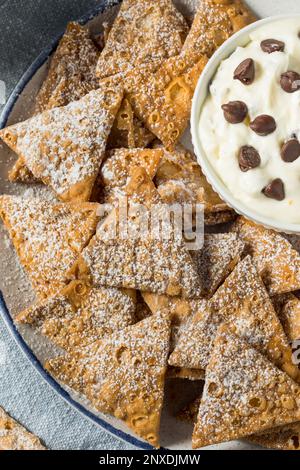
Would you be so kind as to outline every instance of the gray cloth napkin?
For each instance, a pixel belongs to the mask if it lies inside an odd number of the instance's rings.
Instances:
[[[82,449],[109,450],[116,449],[121,450],[135,448],[130,445],[119,440],[88,420],[64,402],[43,380],[23,355],[15,342],[10,336],[3,322],[0,317],[0,405],[16,419],[42,439],[48,448],[55,449]],[[35,58],[52,39],[63,30],[67,22],[78,18],[88,10],[98,4],[100,0],[0,0],[0,80],[5,81],[8,97],[22,75]]]

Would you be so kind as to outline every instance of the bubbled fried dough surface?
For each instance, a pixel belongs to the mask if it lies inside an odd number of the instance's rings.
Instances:
[[[183,50],[189,50],[193,49],[204,55],[209,57],[233,34],[249,24],[257,20],[255,16],[249,9],[243,1],[239,0],[225,0],[221,1],[217,0],[201,0],[189,33],[183,46]]]
[[[4,410],[5,409],[0,408],[0,450],[6,451],[11,450],[30,450],[34,451],[43,450],[47,450],[41,443],[38,437],[35,436],[29,432],[22,426],[16,421],[9,416]]]
[[[235,269],[210,300],[203,310],[195,314],[179,333],[179,339],[175,349],[168,360],[171,366],[205,369],[209,361],[213,343],[218,328],[221,324],[230,322],[235,331],[252,345],[265,353],[274,363],[283,368],[295,379],[299,379],[299,371],[292,363],[292,352],[280,322],[275,312],[267,292],[249,256],[237,265]]]
[[[90,36],[88,31],[77,23],[73,22],[68,25],[65,33],[52,57],[48,74],[36,98],[34,110],[34,114],[38,114],[55,107],[68,105],[71,102],[79,99],[91,91],[98,88],[99,84],[96,74],[96,66],[100,53]],[[11,181],[19,181],[27,183],[33,183],[34,177],[21,157],[20,157],[9,174]]]
[[[249,252],[252,256],[258,270],[268,290],[271,295],[294,291],[300,289],[300,255],[282,235],[272,230],[265,228],[247,220],[240,216],[233,226],[232,229],[245,243]]]
[[[153,2],[153,0],[123,0],[119,13],[110,31],[103,51],[100,56],[97,69],[98,78],[108,77],[121,72],[126,72],[134,67],[139,68],[150,63],[156,63],[158,67],[162,60],[179,54],[185,39],[188,32],[188,27],[183,17],[174,6],[171,0],[161,0]]]
[[[135,298],[124,291],[111,288],[93,288],[79,281],[73,281],[66,287],[60,293],[41,303],[34,305],[18,315],[16,321],[23,324],[29,324],[35,326],[44,335],[51,339],[54,344],[70,352],[77,347],[84,347],[93,342],[111,334],[128,326],[135,322]]]
[[[247,438],[251,443],[257,444],[266,448],[282,450],[300,450],[300,423],[294,423],[286,426],[280,427],[269,432],[265,432],[259,435],[254,435]]]
[[[15,196],[0,196],[0,215],[13,243],[21,264],[27,273],[38,298],[43,299],[64,288],[68,281],[67,272],[77,259],[79,254],[95,233],[98,221],[97,212],[98,205],[90,203],[78,204],[78,205],[58,203],[52,203],[36,198],[23,198]]]
[[[147,127],[164,145],[168,149],[173,149],[187,127],[190,116],[191,106],[193,94],[200,75],[208,60],[196,53],[185,52],[176,57],[169,58],[155,72],[151,66],[141,69],[134,69],[126,74],[126,78],[124,84],[128,99],[136,115]]]
[[[250,346],[239,337],[235,335],[226,327],[221,327],[214,343],[214,348],[206,372],[206,379],[203,394],[193,435],[193,447],[196,448],[231,440],[236,439],[275,427],[299,421],[300,415],[300,387],[286,374],[276,367],[264,356]]]
[[[112,215],[118,215],[118,210],[110,215],[97,232],[89,244],[83,252],[73,270],[78,279],[88,278],[94,286],[105,286],[134,289],[161,294],[167,294],[173,296],[182,296],[186,298],[198,298],[201,294],[201,285],[196,266],[189,253],[182,238],[176,235],[176,228],[174,223],[169,239],[161,239],[152,234],[151,230],[147,233],[137,231],[139,218],[135,212],[128,219],[128,227],[131,231],[130,237],[125,237],[121,234],[114,231],[114,221],[111,225]],[[128,214],[135,204],[143,204],[145,211],[142,215],[148,214],[154,204],[160,204],[161,200],[153,183],[147,174],[145,169],[141,167],[134,167],[126,190],[130,202]],[[155,206],[156,213],[159,208]]]
[[[171,151],[163,150],[163,156],[159,165],[155,178],[155,182],[162,200],[167,203],[181,203],[204,204],[204,209],[206,214],[212,212],[222,212],[230,209],[226,205],[208,183],[201,169],[196,160],[195,156],[181,145],[177,145],[175,149]]]
[[[109,413],[122,420],[138,435],[146,440],[155,447],[159,447],[159,425],[164,393],[164,381],[167,365],[167,357],[169,352],[170,320],[162,315],[155,315],[133,326],[116,333],[107,339],[93,344],[87,348],[79,350],[77,356],[58,357],[49,361],[47,368],[60,380],[85,394],[97,410]]]
[[[159,149],[119,149],[107,152],[106,159],[103,164],[100,171],[100,182],[102,187],[104,202],[114,203],[118,196],[125,195],[124,191],[130,177],[131,170],[136,166],[141,166],[145,169],[150,179],[152,180],[156,173],[158,166],[163,154],[163,150]]]
[[[292,293],[287,293],[285,294],[280,294],[273,297],[272,300],[276,311],[278,315],[288,338],[290,342],[296,341],[300,339],[300,301],[298,297]]]
[[[65,107],[55,108],[33,117],[22,123],[16,124],[0,131],[0,136],[18,156],[23,158],[26,165],[35,177],[51,187],[61,200],[68,201],[85,201],[89,199],[103,159],[107,140],[116,114],[120,106],[123,94],[123,87],[115,85],[113,90],[107,84],[100,84],[97,91],[92,91],[80,100],[71,103]]]

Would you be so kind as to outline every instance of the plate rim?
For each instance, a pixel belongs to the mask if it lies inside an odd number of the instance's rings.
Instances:
[[[153,450],[152,446],[141,440],[115,427],[96,415],[78,402],[46,371],[18,330],[10,313],[3,296],[0,290],[0,313],[5,325],[13,338],[25,356],[41,377],[54,391],[58,395],[73,408],[74,408],[82,415],[114,436],[141,449],[148,450]],[[0,129],[4,128],[20,96],[29,82],[46,61],[56,48],[64,32],[63,31],[50,41],[50,43],[36,58],[21,77],[8,99],[0,115]],[[119,4],[122,0],[115,0],[112,2],[108,3],[109,0],[99,0],[99,4],[77,19],[79,23],[84,25],[108,9]]]

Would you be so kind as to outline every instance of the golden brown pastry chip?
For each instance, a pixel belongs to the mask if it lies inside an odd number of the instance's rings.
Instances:
[[[245,245],[238,237],[236,234],[231,234],[226,233],[222,234],[206,234],[204,240],[204,247],[200,250],[190,252],[196,263],[198,268],[198,272],[202,282],[203,290],[203,294],[208,297],[212,296],[220,285],[224,282],[226,278],[232,271],[240,260],[244,250]]]
[[[167,366],[167,359],[169,351],[170,321],[165,315],[154,315],[135,325],[125,329],[104,340],[95,343],[71,356],[64,356],[53,359],[48,362],[47,369],[63,382],[77,389],[87,396],[97,410],[112,414],[123,421],[139,436],[146,440],[155,447],[159,447],[159,425],[164,393],[164,382]]]
[[[31,281],[33,287],[40,299],[50,296],[63,289],[68,281],[67,272],[77,259],[79,254],[89,241],[96,231],[98,220],[97,214],[98,204],[84,203],[78,205],[59,203],[51,203],[41,199],[23,198],[15,196],[0,196],[0,214],[12,240],[20,261]]]
[[[197,82],[201,73],[207,62],[206,57],[199,56],[199,54],[186,52],[165,61],[155,72],[151,66],[141,69],[136,68],[128,72],[124,81],[124,85],[127,97],[132,106],[133,110],[136,115],[156,137],[161,140],[165,147],[170,150],[173,149],[186,128],[190,117],[192,99]]]
[[[223,325],[220,329],[215,340],[213,351],[206,372],[206,379],[203,394],[193,435],[193,449],[232,440],[237,439],[275,427],[295,422],[300,419],[300,387],[286,374],[272,364],[268,359],[242,339],[231,332],[227,326]]]
[[[41,443],[38,437],[29,432],[22,426],[8,415],[4,410],[5,409],[0,408],[0,450],[4,451],[13,450],[33,450],[31,451],[47,450]]]
[[[51,339],[54,344],[70,352],[77,347],[83,347],[130,325],[135,322],[135,299],[131,297],[131,293],[115,289],[93,288],[79,281],[73,281],[59,293],[43,302],[32,306],[18,315],[16,321],[23,324],[29,324],[37,327],[40,332]]]
[[[300,255],[285,238],[275,231],[265,228],[247,220],[241,217],[235,223],[232,228],[248,246],[248,249],[251,254],[259,272],[271,295],[295,291],[300,289]]]
[[[300,339],[300,301],[295,295],[291,293],[285,294],[280,294],[273,297],[272,300],[276,311],[282,324],[288,339],[292,342]]]
[[[247,440],[255,444],[268,448],[282,450],[300,450],[300,422],[294,423],[281,427],[274,429],[269,432],[265,432],[261,434],[248,437]]]
[[[257,20],[255,16],[248,8],[242,0],[201,0],[190,31],[183,46],[183,50],[195,50],[204,55],[210,56],[233,34],[249,24]]]
[[[64,106],[73,101],[78,100],[91,91],[97,89],[99,85],[99,81],[96,75],[96,68],[100,53],[99,50],[91,38],[88,30],[76,22],[70,22],[51,60],[49,71],[47,77],[38,93],[34,112],[37,114],[53,107]]]
[[[177,55],[180,53],[188,31],[188,27],[183,17],[174,6],[171,0],[162,0],[154,2],[151,0],[123,0],[119,13],[113,24],[108,36],[104,49],[100,56],[97,69],[97,73],[99,78],[111,77],[110,76],[149,64],[154,63],[158,66],[163,59]]]
[[[107,157],[101,168],[99,177],[100,181],[99,183],[103,188],[103,193],[104,201],[110,203],[114,203],[119,195],[125,195],[124,191],[129,179],[132,168],[138,166],[145,168],[150,179],[153,180],[163,153],[162,149],[128,149],[124,148],[111,151],[107,153]]]
[[[207,181],[193,154],[186,149],[181,145],[177,145],[176,149],[172,151],[168,151],[165,149],[155,177],[155,182],[162,200],[167,203],[181,203],[204,204],[205,215],[211,213],[228,211],[228,207],[219,197],[214,191]]]
[[[228,210],[224,211],[214,212],[204,214],[204,221],[206,226],[211,226],[229,223],[229,222],[233,222],[236,219],[237,215],[233,210]]]
[[[219,325],[223,323],[230,323],[237,333],[243,337],[252,345],[258,348],[267,355],[269,359],[288,373],[295,379],[300,379],[300,373],[292,361],[292,352],[280,322],[275,312],[267,292],[249,256],[241,261],[204,308],[194,315],[182,328],[176,347],[169,359],[169,364],[178,367],[188,367],[206,369],[212,349],[212,345]]]
[[[78,279],[87,278],[95,286],[102,286],[135,289],[174,296],[182,296],[186,298],[199,297],[201,290],[199,278],[195,265],[188,251],[182,238],[177,238],[174,231],[169,238],[155,237],[150,229],[148,234],[131,232],[128,237],[121,235],[111,236],[108,226],[110,227],[112,214],[109,215],[108,222],[104,222],[82,254],[70,274],[76,275]],[[130,202],[137,204],[143,204],[145,210],[155,204],[160,204],[161,200],[154,185],[147,174],[145,168],[133,168],[131,178],[125,190]],[[136,229],[136,222],[139,218],[134,216],[128,218],[127,228]],[[156,211],[160,210],[158,205]]]
[[[123,92],[122,87],[115,84],[112,90],[107,84],[100,84],[98,90],[91,92],[83,98],[64,107],[52,109],[21,123],[8,127],[0,132],[0,137],[22,158],[26,165],[35,177],[51,187],[63,201],[88,201],[103,159],[107,139],[116,114],[121,103]]]
[[[52,57],[48,74],[37,96],[34,110],[34,114],[38,114],[58,106],[65,106],[73,101],[78,100],[91,91],[98,88],[99,82],[96,76],[96,67],[100,52],[89,35],[89,32],[83,27],[77,23],[71,21],[68,25],[65,33]],[[11,181],[20,181],[26,183],[32,183],[34,178],[23,159],[20,157],[9,174]]]
[[[108,140],[107,147],[108,149],[127,148],[145,148],[156,138],[134,114],[131,106],[127,98],[124,98],[115,120]]]

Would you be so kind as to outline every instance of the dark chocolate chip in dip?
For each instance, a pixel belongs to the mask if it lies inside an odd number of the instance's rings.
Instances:
[[[238,157],[239,165],[241,171],[246,172],[259,166],[261,162],[261,160],[260,156],[258,152],[254,147],[250,146],[244,146],[240,149]]]
[[[284,184],[282,180],[278,178],[276,179],[275,179],[262,190],[263,193],[266,197],[277,200],[277,201],[281,201],[285,199],[285,193]]]
[[[282,160],[288,163],[294,162],[294,161],[300,157],[300,144],[298,140],[293,138],[289,140],[282,146],[281,153]]]
[[[248,108],[246,104],[244,102],[240,101],[232,101],[228,103],[223,105],[222,106],[222,107],[226,121],[232,124],[236,124],[240,123],[244,121],[248,113]]]
[[[234,74],[234,79],[236,79],[240,81],[245,85],[251,85],[253,82],[255,78],[255,65],[253,59],[250,58],[245,60],[235,69]]]
[[[285,48],[285,43],[281,41],[274,39],[267,39],[261,42],[261,49],[265,52],[269,54],[276,52],[283,52]]]
[[[293,93],[299,90],[300,90],[300,76],[297,72],[293,71],[287,71],[281,75],[280,83],[283,90],[288,93]]]
[[[266,136],[272,133],[276,130],[277,127],[276,122],[272,116],[266,115],[261,115],[257,117],[250,123],[250,128],[256,133],[261,136]]]

